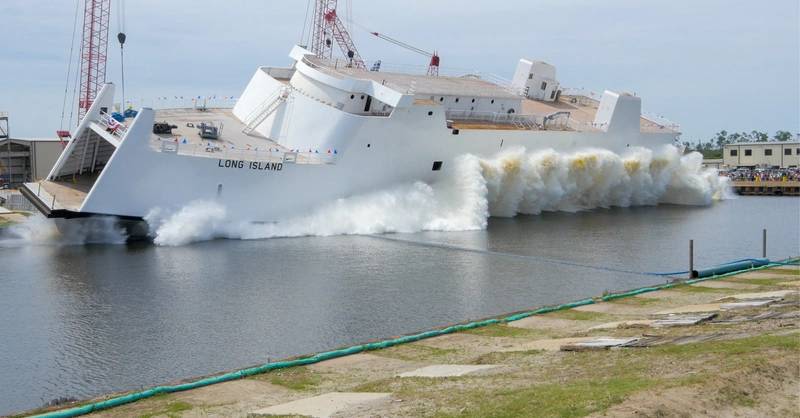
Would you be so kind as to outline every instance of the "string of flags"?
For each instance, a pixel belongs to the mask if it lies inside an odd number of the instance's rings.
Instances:
[[[258,152],[260,151],[274,153],[272,152],[278,153],[285,152],[279,148],[274,148],[270,147],[265,149],[261,149],[258,147],[253,147],[248,144],[245,150]],[[179,141],[176,137],[175,141],[188,146],[189,142],[186,137],[181,137]],[[237,149],[233,144],[229,145],[225,144],[222,144],[222,148],[234,150]],[[333,155],[338,155],[338,149],[328,149],[326,153]],[[302,152],[300,149],[290,149],[289,152],[296,153],[305,153],[307,152],[303,150]],[[312,154],[320,154],[319,150],[315,150],[309,149],[307,153]],[[208,141],[206,146],[210,148],[217,146]]]

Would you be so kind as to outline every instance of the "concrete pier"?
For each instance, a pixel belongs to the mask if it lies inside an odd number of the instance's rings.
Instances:
[[[737,194],[744,195],[763,195],[786,196],[800,196],[800,181],[732,181],[731,186]]]

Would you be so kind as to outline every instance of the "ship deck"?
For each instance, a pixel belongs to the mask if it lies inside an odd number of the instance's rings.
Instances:
[[[178,154],[204,156],[233,153],[244,151],[284,152],[289,151],[275,141],[255,132],[248,134],[243,132],[245,125],[234,116],[231,109],[216,108],[211,109],[178,108],[180,109],[164,109],[156,110],[155,122],[166,122],[175,126],[171,135],[164,134],[156,135],[162,142],[173,142],[178,144],[177,149]],[[199,127],[201,123],[212,124],[220,129],[218,139],[202,139],[199,134]],[[156,142],[155,146],[160,147]]]
[[[584,96],[561,95],[558,101],[550,102],[546,102],[528,99],[523,100],[522,109],[524,114],[542,114],[546,115],[558,112],[570,112],[570,127],[572,130],[587,131],[600,131],[599,127],[593,126],[594,119],[599,105],[599,101],[595,99]],[[656,123],[644,117],[640,117],[640,126],[642,132],[651,133],[677,133],[677,131],[667,126]]]
[[[432,76],[381,71],[370,71],[346,66],[345,63],[333,63],[314,57],[305,58],[317,69],[331,76],[375,81],[402,93],[413,92],[418,96],[433,95],[459,95],[475,97],[489,97],[501,99],[519,99],[520,97],[514,94],[506,88],[497,84],[481,79],[476,76],[465,75],[460,77],[444,76]]]

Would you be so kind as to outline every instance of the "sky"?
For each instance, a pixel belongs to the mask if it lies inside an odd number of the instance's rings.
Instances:
[[[742,1],[720,0],[505,0],[501,1],[465,0],[340,0],[340,16],[352,15],[352,34],[362,56],[368,61],[380,59],[385,63],[425,65],[426,58],[372,37],[362,27],[384,33],[425,50],[438,50],[443,67],[488,72],[510,79],[520,57],[543,60],[555,65],[560,85],[600,91],[605,89],[633,92],[642,97],[643,109],[682,124],[683,140],[709,139],[718,131],[800,131],[800,3],[796,0]],[[259,65],[286,66],[291,45],[300,43],[307,1],[237,0],[123,0],[113,0],[107,80],[120,83],[119,49],[114,36],[122,27],[126,33],[125,58],[126,95],[146,102],[162,96],[237,96]],[[15,137],[53,137],[56,130],[69,122],[69,108],[62,115],[76,0],[1,0],[0,11],[0,111],[9,111],[11,135]],[[118,10],[124,10],[124,25],[120,26]]]

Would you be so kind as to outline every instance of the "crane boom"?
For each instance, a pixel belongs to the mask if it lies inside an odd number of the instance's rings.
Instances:
[[[406,43],[377,32],[370,32],[375,36],[379,38],[414,52],[430,57],[434,55],[434,53],[428,52],[419,48],[418,48]]]
[[[380,33],[378,32],[370,32],[372,35],[403,48],[431,58],[428,68],[427,75],[432,76],[438,76],[439,72],[440,57],[436,51],[432,52],[429,52],[409,44]]]

